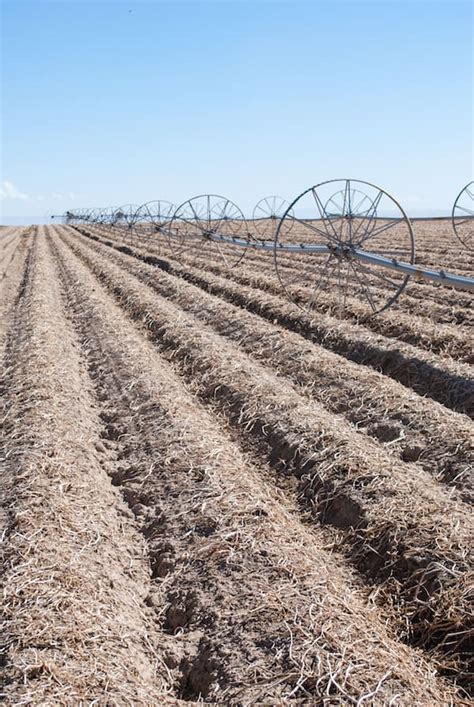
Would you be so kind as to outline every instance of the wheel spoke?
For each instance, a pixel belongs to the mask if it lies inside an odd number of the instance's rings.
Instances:
[[[343,309],[345,302],[345,294],[342,303],[341,298],[344,293],[344,290],[341,277],[341,259],[337,257],[337,269],[338,303],[338,309],[341,310]]]
[[[456,226],[458,226],[458,227],[466,223],[471,223],[472,221],[472,217],[469,217],[459,221],[456,219]]]
[[[378,236],[383,232],[395,226],[400,224],[400,219],[397,218],[392,220],[389,222],[377,228],[377,227],[365,236],[359,243],[360,244]]]
[[[329,277],[329,273],[334,270],[335,264],[333,263],[332,267],[328,270],[328,266],[331,260],[337,260],[331,253],[328,257],[324,266],[322,275],[318,283],[316,283],[312,293],[308,301],[307,308],[308,311],[311,311],[312,307],[312,302],[314,302],[315,296],[318,291],[322,290],[322,286],[323,282],[328,282]]]
[[[362,282],[355,267],[353,263],[349,260],[350,267],[351,267],[361,287],[362,291],[365,295],[367,300],[372,308],[373,313],[376,313],[377,309],[372,299],[369,289],[368,285]]]
[[[362,198],[356,205],[353,210],[356,215],[360,213],[360,209],[362,205],[366,200],[372,203],[371,201],[366,194],[362,194]]]
[[[327,220],[331,224],[334,238],[335,242],[338,242],[338,236],[337,232],[332,225],[331,221],[328,217],[324,207],[314,188],[312,191],[314,198],[324,224]],[[326,237],[330,237],[328,232]]]
[[[362,271],[372,276],[376,277],[396,290],[400,287],[401,283],[396,283],[386,276],[381,274],[370,268],[365,265],[364,263],[358,262],[358,268]]]
[[[367,215],[361,220],[359,225],[353,234],[354,238],[358,237],[359,232],[362,227],[364,223],[367,223],[365,230],[362,237],[362,242],[366,239],[369,232],[372,233],[372,231],[370,231],[370,227],[373,223],[374,219],[376,218],[377,208],[382,198],[382,192],[379,192],[376,198],[373,200],[371,205],[367,212]]]
[[[458,204],[457,208],[463,211],[471,216],[474,216],[474,211],[466,207],[460,206]]]
[[[309,223],[300,219],[293,215],[291,218],[305,227],[313,231],[325,239],[329,239],[337,245],[339,245],[339,241],[337,237],[333,238],[327,231],[324,231]]]
[[[324,207],[327,218],[331,218],[335,215],[338,219],[343,213],[343,206],[339,203],[335,201],[335,196],[339,196],[337,195],[333,195],[327,202],[325,207]],[[335,208],[335,214],[329,214],[327,210],[327,208],[329,204],[333,204]]]

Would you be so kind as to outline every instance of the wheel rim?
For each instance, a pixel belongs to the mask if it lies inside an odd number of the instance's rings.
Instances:
[[[200,195],[185,202],[177,208],[170,223],[168,231],[169,243],[174,258],[190,258],[197,262],[219,260],[228,270],[236,267],[242,260],[245,255],[245,248],[231,245],[232,239],[242,239],[249,240],[249,234],[246,220],[241,210],[235,203],[224,197],[216,195]],[[210,236],[220,237],[222,242],[211,240]]]
[[[260,200],[254,208],[252,215],[252,228],[257,238],[265,241],[274,239],[277,226],[280,219],[287,210],[289,206],[289,202],[281,197],[277,196],[267,196]]]
[[[143,204],[137,211],[134,227],[137,236],[148,239],[153,238],[154,247],[161,250],[161,246],[167,245],[168,231],[176,206],[170,202],[163,200],[156,200]]]
[[[408,263],[414,263],[415,253],[414,237],[410,221],[399,203],[380,187],[360,180],[345,179],[324,182],[308,189],[295,199],[280,220],[275,238],[274,253],[275,268],[281,284],[289,299],[307,312],[318,310],[340,313],[349,308],[358,313],[361,317],[378,313],[393,304],[406,286],[409,276],[360,261],[351,256],[351,249],[356,248]],[[280,246],[286,242],[305,245],[344,246],[343,252],[324,254],[304,253],[304,248],[294,254],[286,253]]]
[[[458,195],[453,205],[452,218],[452,223],[455,234],[463,245],[470,250],[474,249],[474,180],[465,186]]]
[[[134,235],[133,231],[136,221],[138,211],[140,207],[134,204],[127,204],[116,209],[112,216],[111,225],[115,228],[123,232],[124,237],[126,241],[132,240]]]

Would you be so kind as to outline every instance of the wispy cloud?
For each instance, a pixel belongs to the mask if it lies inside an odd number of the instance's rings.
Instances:
[[[34,201],[41,202],[62,201],[66,202],[75,201],[81,198],[81,194],[73,192],[54,192],[47,195],[42,194],[36,195],[31,195],[21,191],[14,183],[8,180],[5,180],[0,183],[0,201]]]
[[[1,183],[0,188],[0,200],[17,200],[26,201],[30,200],[30,196],[27,194],[19,190],[12,182],[6,180]]]
[[[81,195],[74,192],[54,192],[51,194],[51,198],[55,200],[76,200],[82,197],[81,196]]]

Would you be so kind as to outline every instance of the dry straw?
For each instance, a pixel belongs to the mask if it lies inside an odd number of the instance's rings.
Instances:
[[[367,578],[380,584],[383,591],[395,604],[413,639],[429,648],[436,644],[447,651],[447,665],[464,676],[466,669],[467,649],[471,626],[471,604],[464,585],[469,587],[472,532],[469,514],[464,506],[453,501],[440,485],[416,465],[397,464],[379,446],[356,432],[341,419],[331,416],[319,405],[305,401],[290,384],[249,359],[246,355],[191,317],[156,295],[116,266],[76,242],[73,247],[135,317],[148,326],[163,352],[177,362],[196,392],[204,399],[216,399],[233,420],[267,444],[271,462],[300,479],[299,492],[320,520],[344,528],[343,545],[354,563]]]
[[[296,383],[303,394],[320,402],[331,412],[342,414],[362,431],[381,441],[385,449],[407,461],[418,460],[424,469],[440,480],[456,485],[462,492],[461,496],[472,503],[473,483],[472,472],[474,461],[474,433],[472,423],[464,416],[453,412],[428,398],[422,398],[381,373],[356,364],[301,337],[202,290],[198,287],[162,271],[157,278],[156,267],[129,258],[116,250],[107,254],[115,262],[122,265],[165,298],[172,301],[210,326],[218,333],[235,342],[248,353]]]
[[[300,311],[280,294],[276,295],[233,280],[246,277],[233,272],[232,279],[224,276],[221,267],[218,274],[206,271],[208,267],[196,269],[183,255],[184,265],[169,259],[170,251],[164,251],[167,258],[165,265],[169,271],[225,299],[298,333],[355,362],[375,369],[411,388],[421,395],[428,396],[457,411],[474,414],[474,385],[471,366],[445,358],[403,342],[367,330],[365,326],[343,321],[331,315],[321,313],[316,317],[311,317]],[[121,246],[121,236],[113,235],[115,246],[133,253],[129,246]],[[157,261],[151,250],[149,255],[140,251],[135,252],[138,257]],[[97,238],[91,230],[82,228],[82,232]],[[463,297],[461,293],[456,295],[457,300]],[[412,284],[411,291],[417,286]]]
[[[166,674],[159,670],[156,655],[150,647],[144,611],[140,603],[148,591],[148,569],[143,557],[143,541],[134,529],[123,502],[111,486],[94,445],[99,433],[76,341],[65,320],[54,272],[45,241],[43,229],[38,230],[9,333],[2,379],[3,509],[5,520],[2,584],[3,590],[2,638],[5,645],[3,695],[8,704],[91,704],[96,700],[114,704],[129,702],[164,704],[167,698]]]
[[[172,671],[177,677],[181,697],[191,700],[199,697],[225,704],[278,704],[294,701],[327,704],[449,704],[454,694],[419,653],[396,641],[378,609],[367,601],[367,591],[339,557],[326,549],[335,535],[327,528],[307,524],[290,493],[278,490],[268,465],[245,457],[217,420],[196,401],[170,367],[69,249],[56,241],[62,275],[76,326],[87,354],[96,390],[110,424],[109,435],[116,440],[122,464],[114,483],[121,483],[147,538],[155,581],[151,599],[157,614],[174,637],[166,645],[174,656]],[[106,261],[81,246],[82,255],[107,276],[113,271]],[[132,307],[134,286],[131,277],[120,269],[122,287],[127,290]],[[179,341],[181,320],[175,321]]]

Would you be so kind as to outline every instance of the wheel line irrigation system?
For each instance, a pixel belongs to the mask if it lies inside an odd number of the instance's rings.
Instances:
[[[355,179],[336,179],[317,184],[304,191],[290,203],[278,196],[265,197],[256,204],[251,218],[247,219],[235,203],[225,197],[211,194],[196,196],[176,207],[170,202],[158,200],[139,205],[128,205],[117,208],[71,210],[60,216],[65,224],[101,226],[119,232],[164,238],[176,258],[192,245],[214,244],[226,267],[236,267],[249,249],[272,252],[275,269],[283,289],[290,300],[308,310],[294,296],[292,286],[295,278],[289,280],[287,255],[306,256],[307,260],[297,259],[299,269],[311,261],[312,303],[324,286],[336,282],[339,305],[343,309],[350,292],[354,290],[367,307],[369,315],[385,310],[397,300],[412,276],[459,289],[474,291],[474,279],[438,270],[423,268],[415,264],[415,240],[411,222],[401,205],[386,191],[371,183]],[[451,221],[454,232],[464,249],[474,249],[474,182],[470,182],[459,193],[453,205]],[[373,277],[388,290],[381,301],[376,301],[371,291]]]

